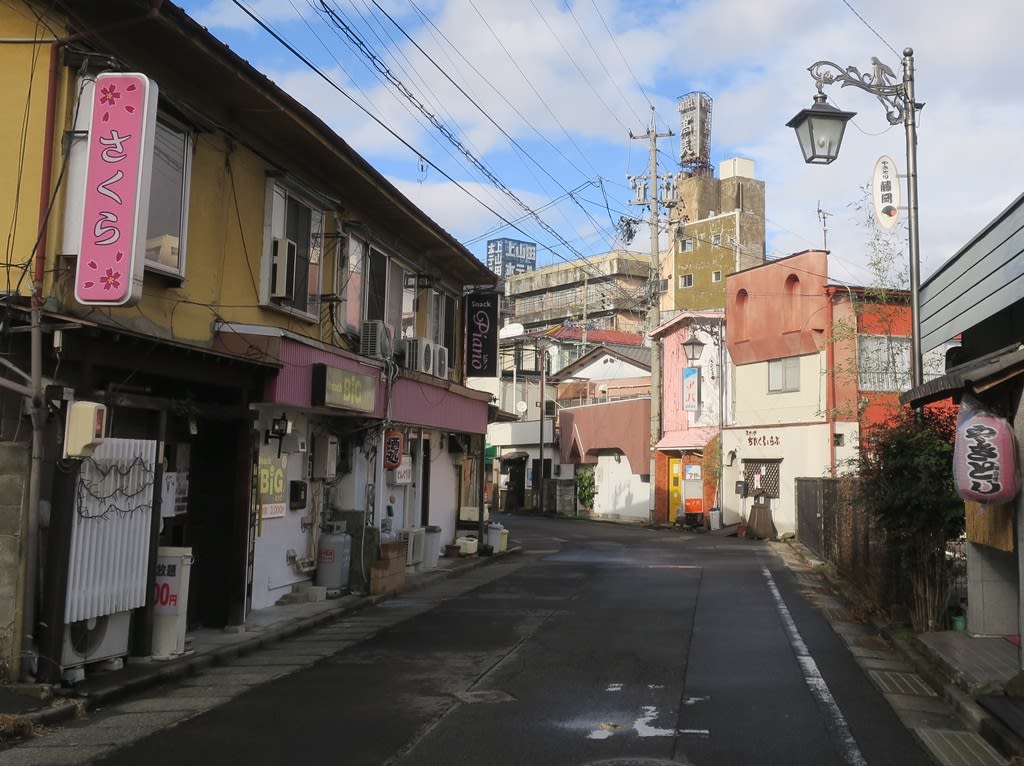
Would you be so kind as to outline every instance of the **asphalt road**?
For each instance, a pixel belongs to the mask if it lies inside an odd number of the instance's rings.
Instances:
[[[820,613],[810,603],[770,544],[717,536],[545,518],[514,517],[504,522],[525,552],[382,604],[179,685],[125,705],[139,717],[181,698],[183,712],[134,742],[123,709],[102,712],[82,723],[84,763],[90,727],[124,737],[125,747],[97,762],[110,766],[173,766],[232,763],[260,766],[325,761],[348,766],[577,766],[605,762],[617,766],[742,764],[911,765],[932,763]]]

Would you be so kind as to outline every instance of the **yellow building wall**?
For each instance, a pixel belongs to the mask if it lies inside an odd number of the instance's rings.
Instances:
[[[40,187],[45,127],[47,85],[50,56],[50,44],[36,45],[12,41],[37,39],[46,30],[37,29],[22,9],[14,9],[0,3],[0,28],[6,41],[0,44],[0,89],[5,101],[4,119],[0,121],[0,217],[0,241],[4,250],[0,262],[0,293],[16,292],[29,295],[33,277],[33,272],[22,267],[30,261],[40,222]]]

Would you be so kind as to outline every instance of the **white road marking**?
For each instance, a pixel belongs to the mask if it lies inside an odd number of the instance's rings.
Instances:
[[[799,632],[791,615],[769,570],[765,567],[762,571],[788,635],[806,684],[811,692],[828,716],[829,729],[837,741],[843,761],[851,766],[868,766],[839,707],[829,689]]]
[[[654,706],[643,706],[643,715],[634,722],[633,726],[637,733],[641,737],[664,736],[673,736],[677,733],[675,729],[669,729],[652,727],[650,723],[657,718],[659,714],[657,710]]]

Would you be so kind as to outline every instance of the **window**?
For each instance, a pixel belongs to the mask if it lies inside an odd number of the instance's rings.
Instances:
[[[269,237],[265,245],[267,256],[267,283],[270,304],[318,319],[324,217],[323,212],[313,207],[283,186],[270,182],[268,186]]]
[[[722,281],[722,271],[712,271],[712,282],[718,282]]]
[[[391,257],[375,247],[370,245],[366,271],[366,290],[364,298],[365,310],[363,318],[370,320],[382,320],[388,327],[392,338],[409,338],[416,337],[415,305],[415,287],[406,287],[406,279],[407,271],[399,260]]]
[[[693,274],[688,274],[680,275],[678,280],[679,288],[682,289],[691,288],[693,285]]]
[[[158,120],[156,127],[148,215],[148,224],[145,256],[147,269],[184,277],[185,268],[185,235],[187,226],[190,168],[192,150],[190,136],[184,131],[166,122]]]
[[[770,360],[768,364],[769,376],[769,385],[768,389],[770,393],[795,392],[800,390],[800,362],[799,357],[788,357],[782,359]]]
[[[721,245],[721,233],[717,233],[712,235],[712,245],[717,246]]]
[[[909,389],[910,381],[910,338],[874,335],[858,335],[857,344],[858,388],[863,391],[905,391]]]
[[[682,238],[679,243],[679,247],[681,252],[689,252],[693,250],[693,242],[692,238]]]

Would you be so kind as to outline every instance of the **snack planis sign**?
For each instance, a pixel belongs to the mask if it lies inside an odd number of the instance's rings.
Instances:
[[[466,368],[465,373],[467,377],[496,377],[498,373],[498,319],[499,293],[475,293],[466,296]]]

